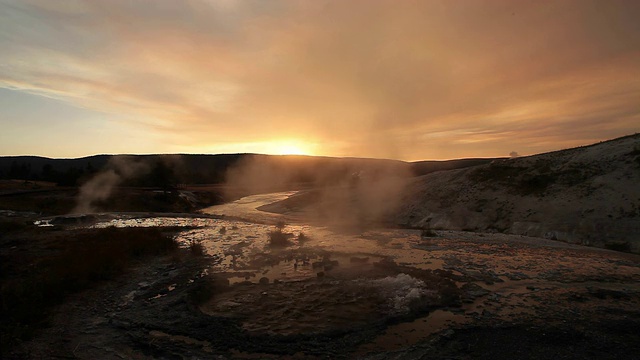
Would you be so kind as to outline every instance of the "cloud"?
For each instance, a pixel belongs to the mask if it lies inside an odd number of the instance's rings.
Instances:
[[[640,4],[624,1],[567,1],[552,3],[497,1],[483,2],[295,1],[193,1],[181,2],[75,1],[56,6],[46,1],[14,2],[0,2],[0,44],[5,50],[0,56],[0,86],[21,89],[63,99],[91,109],[122,114],[163,136],[169,144],[194,149],[286,138],[301,138],[321,144],[325,154],[390,157],[410,159],[504,154],[517,145],[522,154],[639,131],[637,98],[640,93],[640,28],[636,20],[640,15]]]

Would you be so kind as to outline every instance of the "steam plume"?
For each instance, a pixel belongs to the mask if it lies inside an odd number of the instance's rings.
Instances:
[[[386,215],[398,205],[401,193],[410,175],[409,168],[403,163],[391,161],[379,160],[345,159],[329,162],[321,158],[310,159],[292,157],[276,158],[266,158],[255,156],[241,162],[227,172],[227,184],[233,193],[232,196],[280,191],[294,188],[311,187],[309,191],[289,200],[287,206],[303,211],[307,220],[325,225],[334,226],[349,230],[357,230],[367,225],[385,220]],[[268,206],[260,209],[270,211],[272,207]],[[273,211],[278,211],[274,205]]]
[[[96,210],[94,206],[96,202],[107,200],[112,193],[115,187],[122,183],[123,181],[149,172],[150,168],[149,165],[142,161],[136,161],[133,157],[125,156],[114,156],[109,161],[104,169],[83,185],[80,189],[76,207],[72,211],[72,213],[90,213]]]

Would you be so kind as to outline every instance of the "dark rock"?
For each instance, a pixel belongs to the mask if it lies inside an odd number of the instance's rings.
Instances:
[[[456,332],[452,329],[447,329],[441,333],[441,337],[446,338],[451,338],[455,333]]]
[[[467,302],[475,300],[476,298],[484,296],[490,293],[490,291],[474,283],[466,283],[460,288],[464,293],[463,297],[463,301]]]

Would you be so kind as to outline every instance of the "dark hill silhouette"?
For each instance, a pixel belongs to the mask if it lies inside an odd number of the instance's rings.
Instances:
[[[343,178],[359,171],[374,171],[391,166],[418,176],[438,171],[462,168],[490,162],[495,159],[462,159],[443,161],[429,161],[407,162],[395,160],[358,158],[343,158],[288,155],[284,156],[253,154],[173,154],[169,155],[99,155],[70,159],[60,159],[35,156],[8,156],[0,157],[0,179],[38,180],[47,181],[66,186],[74,186],[84,182],[93,175],[107,167],[110,162],[120,159],[147,164],[151,167],[163,167],[171,173],[172,181],[176,183],[195,184],[220,184],[225,182],[227,170],[250,159],[254,162],[266,164],[276,173],[287,173],[290,180],[296,182],[315,182],[319,177],[328,178]],[[139,186],[156,186],[153,176],[166,171],[156,169],[143,176],[128,181],[122,185]]]

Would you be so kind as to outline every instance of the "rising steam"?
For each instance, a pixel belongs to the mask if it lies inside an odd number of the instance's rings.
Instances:
[[[119,185],[126,180],[149,172],[150,166],[144,162],[128,156],[114,156],[109,161],[104,169],[83,185],[80,188],[76,206],[71,213],[91,213],[96,211],[95,204],[98,202],[107,200],[112,193],[115,187]]]
[[[260,157],[250,157],[227,172],[227,184],[234,196],[304,188],[306,191],[279,204],[269,205],[259,208],[266,211],[281,212],[285,207],[287,211],[298,211],[303,214],[306,220],[347,230],[359,230],[368,225],[387,221],[386,217],[399,203],[403,189],[410,175],[410,171],[407,165],[400,162],[381,160],[341,159],[330,162],[320,158],[315,159],[290,157],[267,159]]]

